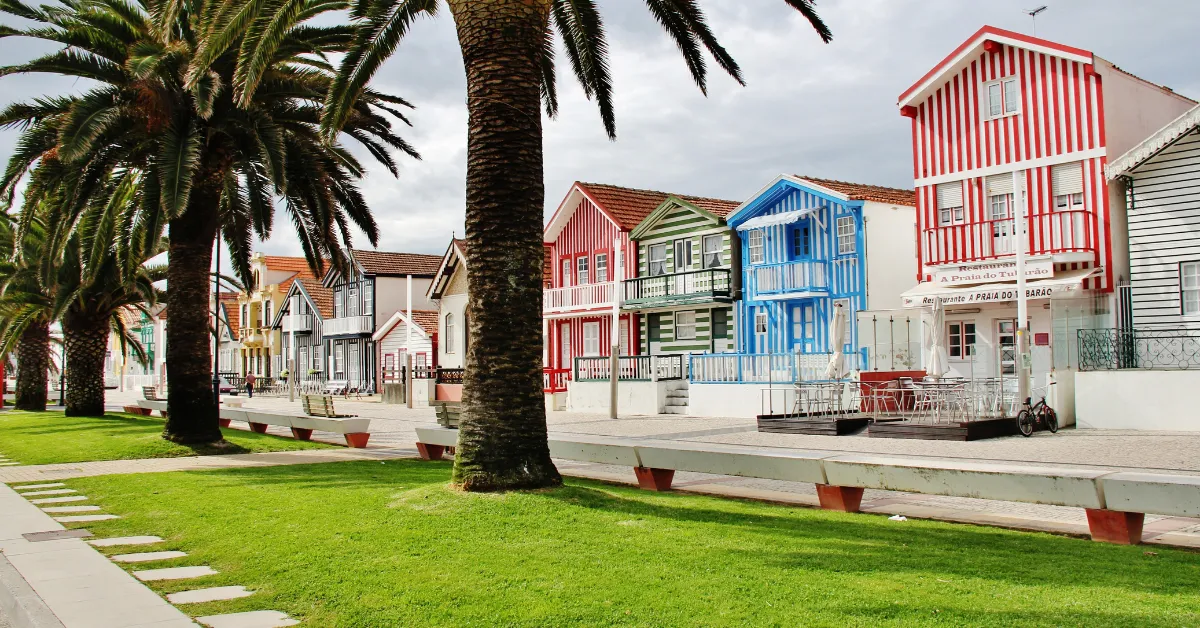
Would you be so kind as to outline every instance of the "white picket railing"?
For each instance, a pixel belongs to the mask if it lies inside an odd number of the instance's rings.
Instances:
[[[792,292],[817,291],[824,291],[828,290],[827,269],[825,263],[812,261],[797,261],[782,263],[753,266],[754,290],[757,294],[776,294]]]
[[[612,306],[616,296],[616,282],[604,282],[569,287],[545,289],[543,297],[543,311],[547,313],[563,312],[578,309],[589,309]]]
[[[831,354],[798,354],[695,354],[690,356],[689,380],[696,383],[791,383],[799,381],[824,381]],[[856,354],[846,353],[843,357],[843,374],[856,370],[858,361]]]
[[[350,316],[346,317],[334,318],[325,322],[322,330],[324,336],[330,336],[352,334],[368,334],[374,331],[372,324],[372,317],[368,316]]]

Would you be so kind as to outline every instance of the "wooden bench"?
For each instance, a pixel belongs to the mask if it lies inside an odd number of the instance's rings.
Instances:
[[[676,471],[681,471],[815,483],[819,504],[824,509],[858,513],[864,489],[876,489],[1084,508],[1093,540],[1124,544],[1140,544],[1145,513],[1182,517],[1200,517],[1200,477],[1142,472],[1121,472],[1035,464],[848,453],[836,451],[762,449],[748,446],[582,436],[561,437],[551,434],[548,440],[551,457],[633,467],[639,486],[651,490],[669,490]],[[444,450],[457,444],[458,430],[428,427],[416,429],[418,450],[424,459],[440,459]]]
[[[154,386],[143,386],[142,391],[144,399],[151,401],[165,401],[165,399],[158,397],[157,392],[157,388]]]
[[[345,415],[337,414],[334,407],[333,397],[328,395],[312,395],[306,394],[302,396],[302,403],[305,414],[315,416],[330,418],[351,418],[358,415]]]
[[[462,409],[461,401],[439,400],[435,400],[437,420],[438,424],[444,427],[455,429],[459,427]]]
[[[343,435],[348,446],[354,448],[366,448],[370,436],[369,432],[370,418],[340,417],[302,416],[234,408],[220,408],[219,413],[221,427],[229,427],[233,420],[248,422],[251,431],[265,434],[269,425],[289,428],[294,438],[309,441],[314,430],[330,432]]]

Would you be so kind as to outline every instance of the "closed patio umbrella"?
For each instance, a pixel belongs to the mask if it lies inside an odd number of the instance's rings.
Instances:
[[[847,314],[840,303],[835,305],[830,323],[829,336],[829,342],[831,349],[831,356],[825,372],[826,379],[840,379],[844,373],[844,363],[843,346],[845,342],[847,327]]]
[[[935,299],[933,307],[933,318],[930,332],[927,336],[929,352],[926,363],[926,372],[929,377],[939,379],[949,372],[948,357],[946,349],[944,345],[945,311],[940,299]]]

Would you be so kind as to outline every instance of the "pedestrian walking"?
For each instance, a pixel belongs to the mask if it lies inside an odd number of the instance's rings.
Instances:
[[[249,398],[253,398],[254,386],[256,379],[254,373],[248,373],[245,378],[245,384],[247,392]]]

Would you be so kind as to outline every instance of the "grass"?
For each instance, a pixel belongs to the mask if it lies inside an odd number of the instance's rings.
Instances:
[[[332,445],[301,441],[239,430],[221,429],[230,446],[218,450],[174,444],[161,438],[165,421],[161,418],[110,413],[102,417],[65,417],[62,412],[28,412],[8,410],[0,413],[0,453],[18,462],[29,465],[94,461],[175,457],[215,454],[230,454],[326,448]]]
[[[191,615],[270,609],[284,611],[311,627],[452,626],[793,626],[1055,625],[1088,626],[1200,625],[1200,554],[1161,548],[1108,546],[1081,539],[926,521],[892,522],[881,516],[856,515],[683,494],[659,494],[590,481],[570,480],[559,490],[502,494],[465,494],[448,488],[449,464],[402,460],[85,478],[67,482],[120,519],[84,524],[99,536],[154,534],[167,542],[133,551],[184,550],[188,558],[138,565],[136,569],[209,564],[221,573],[200,579],[151,585],[161,593],[212,586],[245,585],[257,593],[241,600],[184,606]]]

